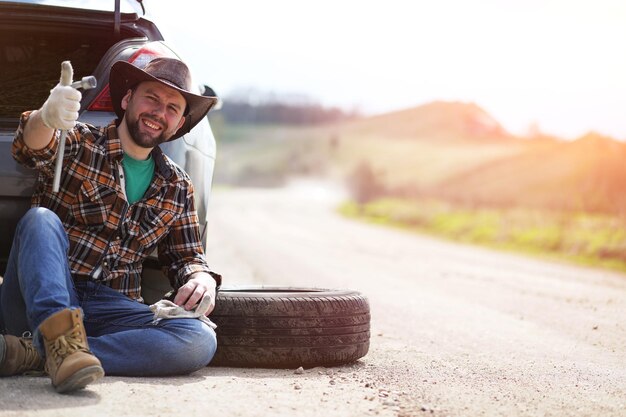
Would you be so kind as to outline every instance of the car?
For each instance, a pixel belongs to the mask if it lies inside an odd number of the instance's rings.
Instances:
[[[29,207],[37,173],[17,164],[11,156],[11,146],[20,115],[24,111],[39,108],[47,98],[50,90],[59,80],[61,61],[69,60],[73,67],[75,81],[91,74],[96,77],[98,84],[96,88],[83,92],[79,121],[98,126],[106,125],[116,117],[112,107],[108,84],[109,70],[115,61],[124,60],[142,68],[155,57],[180,57],[165,41],[155,22],[146,18],[143,2],[134,0],[86,2],[69,0],[33,1],[0,1],[0,126],[0,276],[4,272],[14,234],[16,224]],[[190,175],[195,189],[195,201],[201,226],[203,243],[206,250],[206,226],[207,208],[211,191],[216,151],[216,143],[208,119],[204,118],[193,130],[180,139],[160,145],[164,152]],[[166,280],[161,271],[154,253],[144,264],[145,301],[154,300],[165,287],[161,281]],[[198,85],[197,94],[213,94],[212,88]],[[193,79],[197,80],[193,66],[191,69]],[[154,288],[155,294],[148,294],[149,288]]]

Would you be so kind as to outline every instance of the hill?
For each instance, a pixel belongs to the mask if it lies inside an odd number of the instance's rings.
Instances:
[[[473,103],[437,101],[408,109],[356,120],[345,124],[344,129],[352,133],[373,136],[407,139],[458,141],[493,140],[511,139],[512,137],[495,119],[479,106]]]
[[[328,135],[333,138],[334,146],[328,156],[329,163],[343,171],[344,176],[365,165],[381,180],[388,189],[412,191],[426,189],[450,177],[492,161],[519,153],[524,147],[523,141],[510,135],[496,120],[476,104],[469,103],[437,101],[409,109],[341,123],[327,129]]]
[[[623,192],[626,186],[626,145],[595,133],[590,133],[572,142],[562,141],[549,143],[538,146],[530,141],[525,151],[519,154],[493,161],[451,177],[431,188],[430,192],[434,195],[450,200],[471,204],[515,207],[519,206],[583,211],[621,213],[626,212],[626,197]]]
[[[452,202],[483,206],[525,207],[617,213],[626,213],[626,164],[626,145],[611,138],[592,132],[574,141],[567,141],[553,137],[519,138],[507,133],[500,123],[476,104],[438,101],[410,109],[345,123],[341,130],[352,139],[353,146],[346,145],[352,154],[343,160],[358,159],[371,165],[373,172],[377,172],[388,194],[396,195],[441,198]]]

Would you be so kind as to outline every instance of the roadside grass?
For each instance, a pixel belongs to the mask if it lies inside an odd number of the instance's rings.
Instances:
[[[626,220],[612,216],[596,214],[557,212],[517,208],[508,209],[464,208],[446,202],[431,200],[416,201],[392,198],[383,198],[362,205],[352,202],[346,202],[339,207],[339,211],[345,216],[420,233],[425,233],[460,242],[480,245],[492,248],[529,254],[545,258],[562,260],[586,266],[597,267],[626,272]]]

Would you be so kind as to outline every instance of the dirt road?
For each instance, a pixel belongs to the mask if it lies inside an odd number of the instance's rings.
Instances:
[[[343,219],[331,211],[338,195],[313,183],[300,183],[282,190],[230,190],[213,193],[209,259],[214,269],[224,274],[227,284],[247,283],[358,289],[370,299],[372,315],[371,353],[355,364],[331,369],[315,368],[298,375],[292,370],[268,370],[209,368],[186,378],[151,379],[106,377],[105,381],[71,397],[52,393],[45,378],[25,377],[0,379],[0,416],[182,415],[263,416],[370,416],[626,416],[626,279],[624,275],[562,265],[432,239]]]

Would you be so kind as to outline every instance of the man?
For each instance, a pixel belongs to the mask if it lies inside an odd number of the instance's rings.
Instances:
[[[115,62],[110,73],[111,96],[118,120],[101,130],[77,122],[81,94],[70,87],[57,85],[41,109],[23,114],[13,144],[13,154],[17,162],[40,171],[32,207],[18,225],[0,295],[0,306],[8,335],[0,336],[0,377],[45,369],[58,393],[82,388],[106,374],[116,375],[147,376],[186,374],[206,366],[217,348],[214,330],[200,320],[177,318],[159,321],[142,301],[140,293],[140,275],[144,259],[157,247],[160,261],[177,293],[174,303],[189,310],[209,297],[209,314],[214,306],[216,289],[222,282],[219,276],[210,272],[203,255],[192,185],[187,174],[162,153],[158,145],[186,134],[204,117],[216,101],[216,97],[204,97],[191,93],[191,78],[187,65],[176,59],[156,58],[142,70],[126,62]],[[60,130],[68,130],[60,192],[52,192],[54,164]],[[20,337],[26,332],[32,332],[33,338]]]

